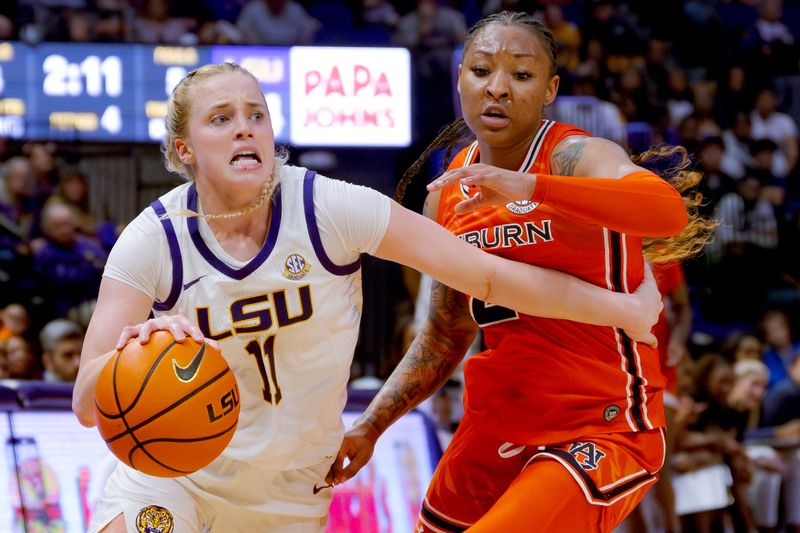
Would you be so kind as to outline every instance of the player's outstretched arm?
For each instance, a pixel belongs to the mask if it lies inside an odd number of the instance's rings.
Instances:
[[[94,400],[96,383],[100,373],[107,360],[119,347],[120,333],[126,327],[141,323],[147,319],[152,305],[152,300],[142,292],[119,281],[104,277],[101,282],[97,303],[85,336],[81,356],[80,368],[73,391],[73,410],[81,424],[90,427],[95,425]]]
[[[468,311],[468,301],[464,295],[434,280],[431,289],[429,316],[401,361],[392,373],[365,411],[345,434],[342,445],[326,479],[328,483],[339,484],[353,477],[371,458],[378,437],[394,422],[441,388],[463,357],[474,338],[477,328]],[[344,459],[350,460],[345,468]]]
[[[508,260],[486,253],[454,236],[432,221],[393,202],[389,227],[376,252],[376,256],[410,266],[459,291],[492,304],[504,306],[532,316],[571,320],[595,325],[619,327],[632,332],[648,332],[658,318],[662,305],[657,291],[643,291],[632,294],[615,293],[561,272]],[[647,335],[634,340],[652,343],[654,338]]]

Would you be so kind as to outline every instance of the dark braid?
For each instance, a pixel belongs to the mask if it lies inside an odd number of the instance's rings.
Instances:
[[[464,42],[464,53],[468,49],[480,32],[490,24],[513,25],[518,25],[529,29],[541,39],[550,60],[550,76],[555,75],[557,66],[556,61],[556,41],[551,31],[539,20],[524,12],[514,12],[504,11],[486,16],[470,28]],[[447,146],[444,169],[447,167],[453,149],[459,141],[467,137],[471,132],[463,119],[459,118],[443,129],[412,165],[406,170],[397,186],[395,197],[396,201],[401,202],[410,183],[419,172],[432,153],[442,147]]]
[[[445,157],[445,169],[454,147],[460,139],[464,138],[470,130],[463,119],[461,117],[444,128],[422,153],[417,159],[404,173],[396,189],[395,200],[399,203],[401,203],[405,195],[406,190],[411,181],[419,172],[432,153],[442,147],[447,145],[447,151]]]

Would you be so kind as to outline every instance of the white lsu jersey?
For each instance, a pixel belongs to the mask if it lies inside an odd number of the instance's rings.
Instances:
[[[388,198],[374,190],[324,178],[302,168],[283,165],[273,199],[268,235],[259,253],[249,261],[236,261],[221,248],[203,218],[179,215],[184,209],[199,211],[195,184],[184,184],[158,199],[131,224],[150,228],[150,247],[161,242],[161,281],[153,285],[149,275],[120,268],[126,246],[121,247],[118,262],[113,251],[105,275],[137,287],[153,296],[155,316],[182,314],[200,327],[206,337],[216,339],[239,383],[240,416],[237,431],[222,456],[268,469],[291,470],[332,460],[338,450],[344,430],[341,419],[352,358],[358,335],[362,303],[359,253],[374,253],[388,226],[390,203]],[[221,429],[225,423],[223,406],[216,406],[207,413],[219,419]],[[315,209],[315,193],[318,203],[332,196],[328,211]],[[320,231],[319,213],[325,214],[325,232]],[[134,240],[147,244],[148,235],[139,233]]]

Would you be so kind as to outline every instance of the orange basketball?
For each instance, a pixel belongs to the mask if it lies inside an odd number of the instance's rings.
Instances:
[[[221,453],[233,436],[239,416],[239,392],[234,374],[219,351],[206,344],[199,344],[190,338],[178,344],[167,331],[156,331],[145,345],[133,340],[111,357],[102,370],[97,383],[95,410],[100,433],[113,453],[130,467],[153,476],[174,477],[191,473],[207,465]]]

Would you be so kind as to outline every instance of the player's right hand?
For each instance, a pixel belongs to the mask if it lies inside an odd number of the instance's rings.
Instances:
[[[373,453],[375,444],[379,436],[378,432],[370,422],[363,420],[359,420],[345,434],[341,447],[326,477],[326,482],[333,485],[337,485],[346,481],[353,477],[361,468],[367,464]],[[344,463],[346,458],[349,462],[345,467]]]
[[[638,323],[631,327],[625,328],[626,334],[635,341],[642,342],[655,347],[658,345],[657,339],[651,330],[658,320],[663,307],[662,299],[657,287],[656,282],[649,264],[645,261],[644,276],[642,282],[633,294],[638,300],[639,309],[635,317]]]
[[[184,316],[179,314],[166,316],[150,319],[138,325],[124,327],[116,344],[116,349],[120,350],[131,340],[135,338],[141,343],[144,344],[148,342],[152,332],[162,330],[170,332],[176,342],[180,343],[188,336],[199,343],[206,342],[216,349],[220,349],[219,344],[215,340],[205,338],[201,330]]]

